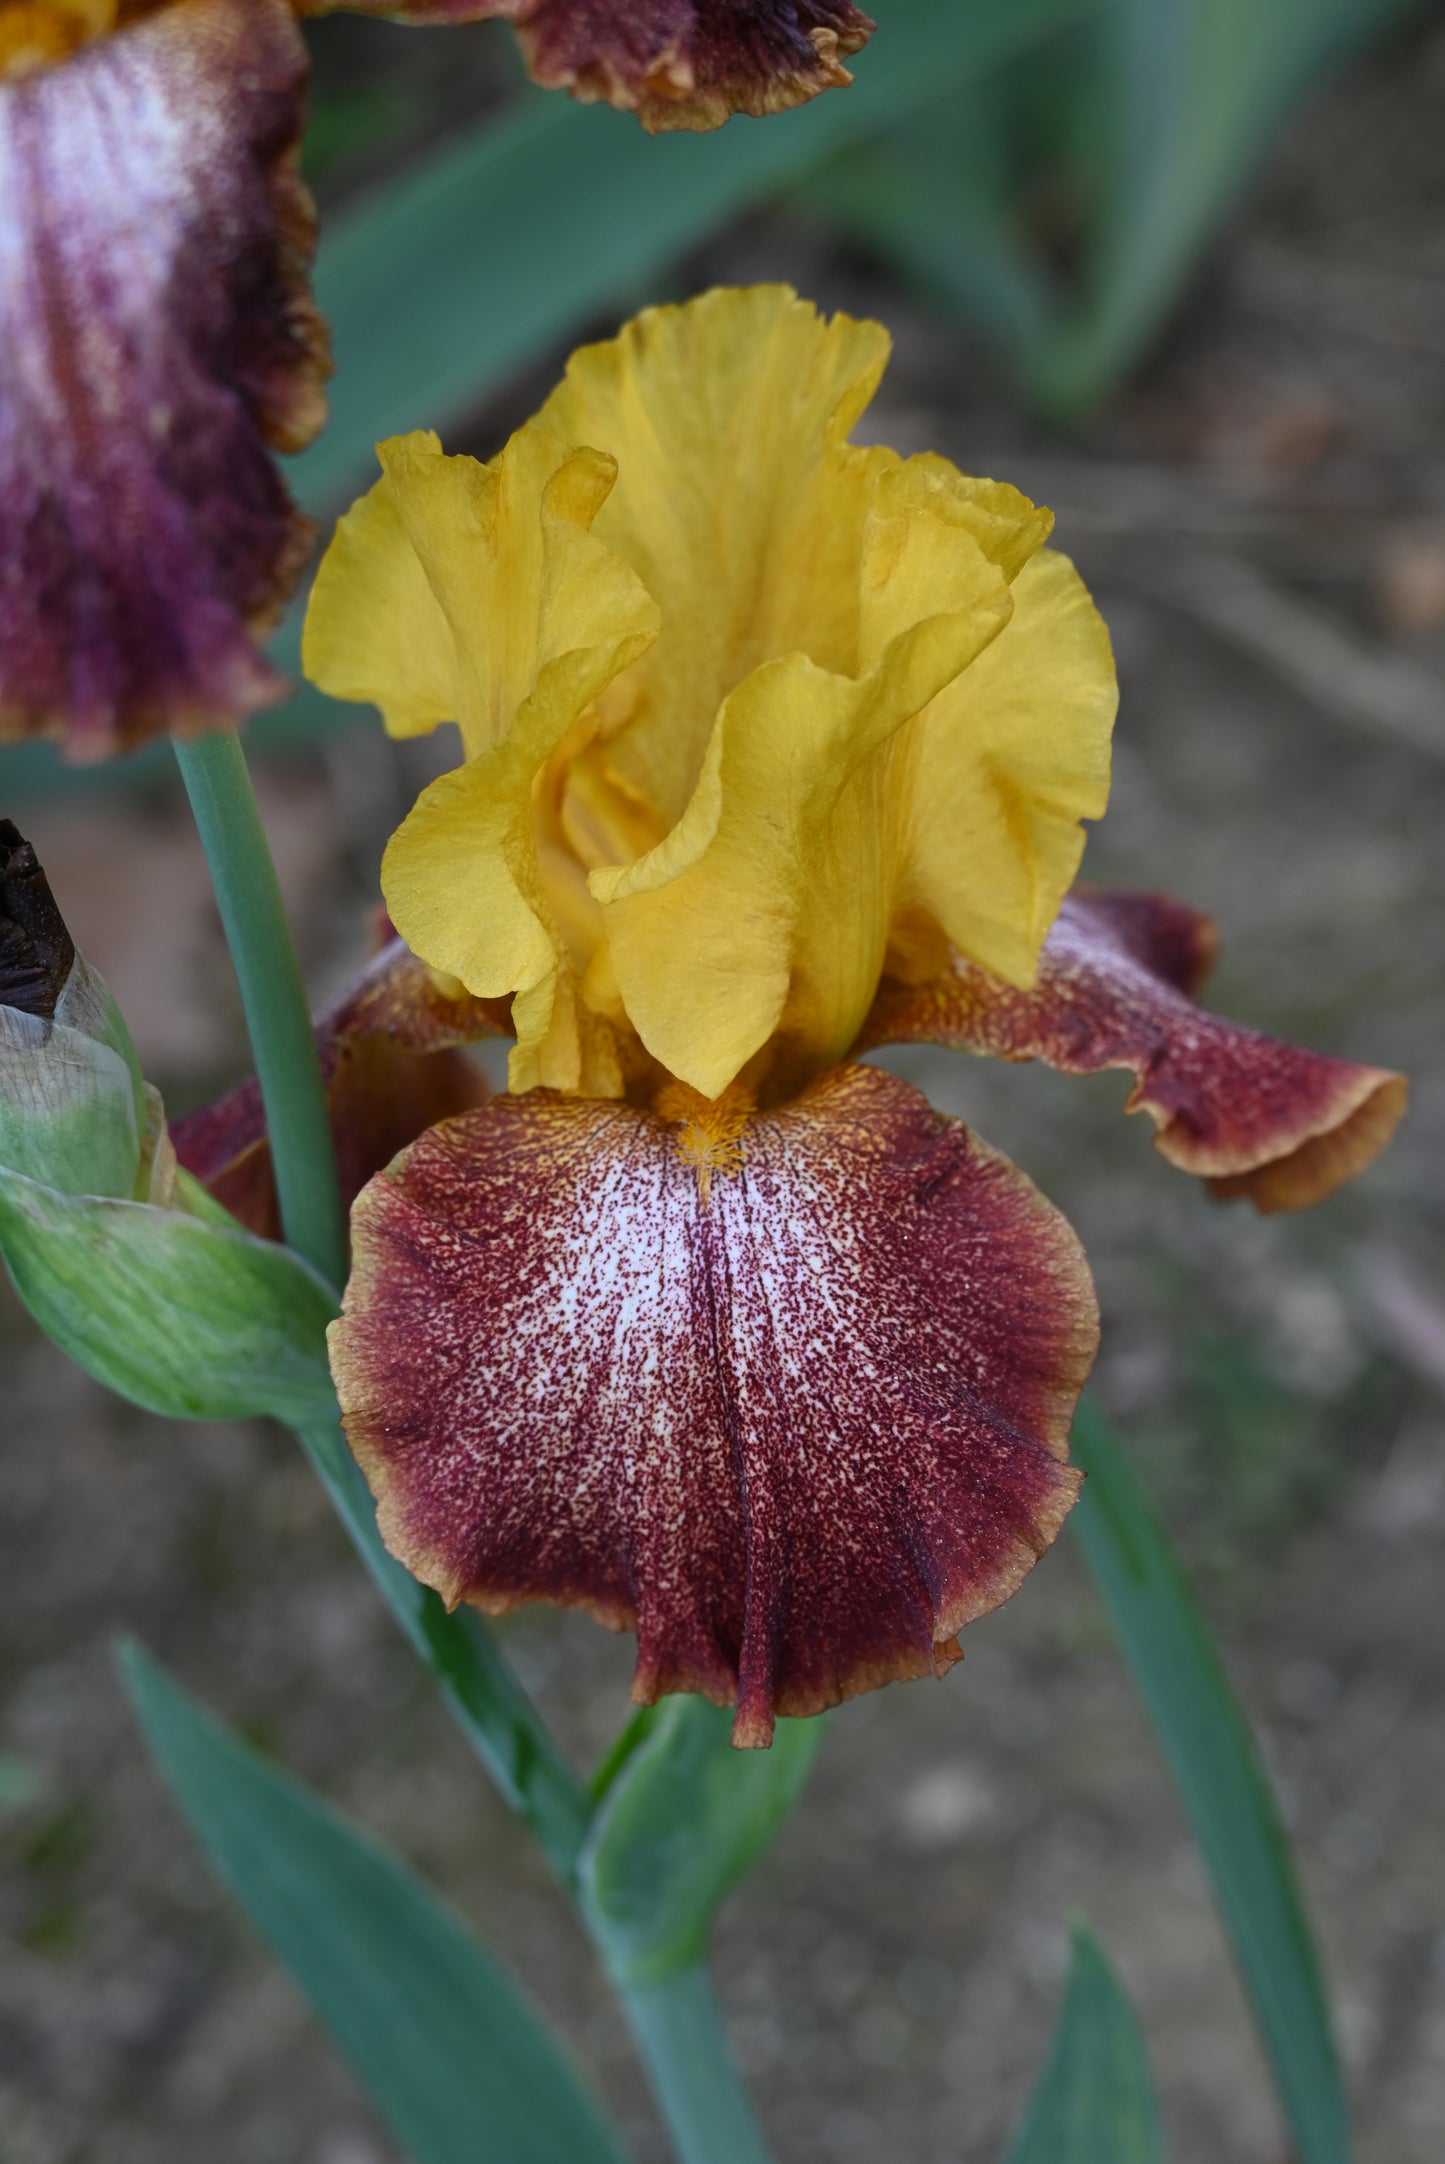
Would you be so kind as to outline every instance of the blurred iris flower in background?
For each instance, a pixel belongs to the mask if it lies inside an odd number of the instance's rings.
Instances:
[[[81,759],[122,751],[161,730],[189,731],[234,720],[285,695],[286,679],[259,651],[307,561],[312,537],[270,455],[302,449],[323,426],[329,338],[309,292],[315,217],[298,165],[308,60],[296,17],[330,9],[286,0],[8,0],[0,6],[0,199],[7,207],[0,290],[0,739],[50,733]],[[841,63],[872,27],[847,0],[811,0],[803,7],[628,5],[602,10],[567,0],[392,0],[385,6],[355,10],[438,24],[501,14],[514,20],[538,79],[637,109],[647,126],[716,126],[733,110],[770,111],[849,78]]]

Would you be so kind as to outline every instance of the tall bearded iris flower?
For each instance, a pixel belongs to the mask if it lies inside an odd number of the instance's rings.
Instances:
[[[580,351],[542,411],[484,466],[418,433],[381,446],[382,479],[342,522],[317,579],[305,639],[307,671],[333,695],[374,701],[397,736],[457,723],[465,759],[426,790],[388,848],[382,880],[391,916],[441,997],[511,1004],[510,1092],[430,1128],[363,1189],[352,1216],[356,1260],[332,1354],[346,1426],[394,1552],[447,1598],[496,1611],[543,1597],[638,1632],[637,1697],[687,1688],[736,1705],[735,1741],[766,1744],[775,1713],[809,1714],[867,1686],[949,1667],[960,1627],[1006,1598],[1057,1531],[1078,1489],[1066,1437],[1098,1333],[1088,1266],[1065,1221],[1014,1166],[857,1052],[888,1040],[929,1038],[1082,1071],[1125,1065],[1170,1157],[1268,1209],[1313,1200],[1375,1153],[1400,1110],[1399,1078],[1287,1048],[1201,1014],[1189,997],[1209,956],[1204,920],[1164,899],[1071,891],[1088,820],[1104,812],[1116,688],[1107,632],[1069,560],[1045,547],[1051,517],[1009,487],[848,439],[886,364],[886,334],[768,287],[643,314],[615,341]]]
[[[842,62],[872,27],[847,0],[623,0],[601,9],[588,0],[0,0],[0,740],[49,732],[80,758],[123,750],[154,732],[227,722],[282,695],[286,684],[257,649],[297,580],[311,542],[270,454],[304,448],[324,421],[327,339],[309,292],[313,210],[297,168],[307,61],[296,17],[341,7],[437,24],[500,14],[514,20],[537,77],[636,108],[648,126],[714,126],[734,110],[771,111],[848,78]]]

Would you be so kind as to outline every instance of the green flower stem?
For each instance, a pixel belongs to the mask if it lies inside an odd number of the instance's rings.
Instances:
[[[768,2164],[768,2154],[729,2050],[707,1970],[701,1964],[645,1981],[616,1981],[616,1986],[681,2164]]]
[[[344,1284],[347,1272],[346,1236],[322,1076],[308,1008],[277,878],[238,735],[219,729],[190,740],[175,739],[174,747],[208,865],[242,999],[264,1106],[282,1222],[287,1243],[337,1288]]]

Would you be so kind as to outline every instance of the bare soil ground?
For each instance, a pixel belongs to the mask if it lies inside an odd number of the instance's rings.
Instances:
[[[1389,1157],[1311,1219],[1266,1221],[1208,1204],[1119,1113],[1125,1088],[915,1053],[899,1065],[1018,1159],[1072,1217],[1096,1266],[1107,1322],[1098,1380],[1189,1564],[1276,1774],[1326,1953],[1366,2164],[1436,2164],[1445,2146],[1445,1888],[1438,1831],[1445,1758],[1440,1572],[1445,1550],[1445,1101],[1441,925],[1445,918],[1445,130],[1445,41],[1437,24],[1380,54],[1299,121],[1205,269],[1164,350],[1110,415],[1067,441],[1022,418],[976,351],[796,211],[751,218],[685,268],[676,285],[782,274],[824,302],[882,314],[899,338],[874,432],[1012,478],[1050,502],[1115,631],[1124,691],[1114,804],[1089,853],[1093,877],[1170,888],[1215,910],[1226,938],[1215,1003],[1262,1026],[1413,1073],[1413,1112]],[[220,1894],[144,1759],[111,1673],[115,1635],[134,1631],[200,1695],[412,1858],[449,1892],[572,2040],[645,2164],[665,2154],[617,2016],[540,1863],[486,1787],[360,1575],[289,1438],[266,1426],[169,1426],[115,1402],[53,1354],[6,1291],[0,1301],[6,1439],[0,1463],[0,2149],[17,2164],[385,2164],[394,2154],[316,2023]],[[735,2039],[783,2164],[994,2164],[1051,2025],[1071,1911],[1091,1916],[1143,2011],[1177,2164],[1276,2164],[1287,2152],[1191,1843],[1081,1567],[1066,1537],[943,1685],[887,1690],[835,1715],[810,1797],[721,1924],[719,1971]],[[166,791],[122,802],[56,798],[22,808],[83,946],[111,976],[153,1073],[178,1108],[230,1077],[243,1054],[225,955],[182,808]],[[418,775],[367,727],[262,778],[318,993],[356,959],[380,846]],[[624,1712],[629,1648],[580,1620],[536,1612],[507,1629],[509,1652],[580,1759],[598,1752]],[[457,97],[459,50],[418,39],[419,95]],[[487,446],[530,398],[530,385],[476,423]]]

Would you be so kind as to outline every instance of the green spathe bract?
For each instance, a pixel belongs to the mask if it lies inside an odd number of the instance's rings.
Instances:
[[[287,1249],[244,1232],[182,1174],[177,1190],[206,1213],[97,1195],[70,1195],[8,1170],[0,1170],[0,1249],[26,1305],[43,1330],[77,1363],[121,1395],[159,1414],[226,1419],[265,1413],[295,1424],[316,1421],[335,1409],[325,1350],[325,1329],[335,1310],[334,1297],[319,1275]]]
[[[74,1195],[132,1196],[141,1174],[147,1127],[146,1092],[133,1044],[105,981],[77,954],[51,1019],[0,1004],[0,1167]]]
[[[691,1696],[673,1696],[638,1714],[618,1738],[593,1784],[600,1798],[577,1873],[582,1911],[621,1997],[680,2157],[737,2164],[767,2164],[767,2150],[729,2056],[707,1971],[708,1943],[716,1911],[771,1841],[796,1800],[823,1736],[822,1720],[778,1720],[770,1749],[739,1752],[731,1743],[732,1712]]]
[[[824,1730],[822,1720],[779,1720],[770,1750],[738,1751],[730,1744],[731,1711],[690,1696],[675,1696],[638,1717],[614,1758],[580,1868],[584,1907],[613,1974],[626,1981],[653,1980],[687,1968],[703,1959],[715,1910],[766,1848],[791,1808],[809,1772]]]

